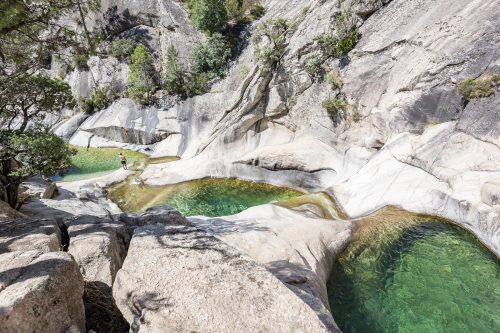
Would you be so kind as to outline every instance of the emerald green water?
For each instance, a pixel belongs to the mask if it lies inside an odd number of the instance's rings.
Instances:
[[[128,150],[116,148],[93,148],[71,147],[77,149],[77,154],[71,157],[72,165],[69,171],[63,176],[54,177],[55,180],[60,181],[71,181],[88,179],[108,174],[122,167],[119,158],[119,153],[123,153],[126,157],[129,163],[129,164],[146,157],[144,154]]]
[[[500,332],[500,268],[497,258],[489,252],[474,238],[462,229],[449,224],[431,220],[392,226],[388,222],[374,232],[369,224],[360,227],[369,229],[344,251],[336,262],[329,283],[329,300],[335,320],[344,333],[360,332]]]
[[[168,204],[187,216],[201,215],[213,217],[236,214],[250,207],[291,198],[300,195],[300,192],[286,188],[235,179],[206,178],[172,185],[155,187],[137,185],[126,182],[111,187],[108,191],[109,197],[125,212],[146,210],[147,208]]]

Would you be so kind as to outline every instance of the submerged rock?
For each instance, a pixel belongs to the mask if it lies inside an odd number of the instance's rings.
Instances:
[[[85,332],[85,313],[82,299],[84,287],[84,282],[76,263],[69,254],[62,252],[43,253],[38,251],[27,251],[0,254],[0,332]]]
[[[254,332],[258,331],[273,332],[329,332],[330,330],[320,321],[315,312],[269,272],[231,247],[200,229],[187,226],[151,226],[136,229],[130,245],[129,252],[122,268],[118,273],[113,288],[113,294],[120,309],[135,332],[158,332],[162,331],[175,332]]]

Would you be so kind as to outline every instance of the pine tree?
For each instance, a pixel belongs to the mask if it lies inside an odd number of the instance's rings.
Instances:
[[[143,45],[139,44],[135,49],[131,57],[131,61],[129,77],[129,84],[128,91],[129,95],[137,100],[141,101],[146,93],[146,103],[150,104],[150,94],[156,86],[157,78],[156,71],[154,65],[154,58],[150,51]]]
[[[167,50],[167,60],[165,74],[164,86],[166,91],[171,94],[183,94],[184,79],[183,81],[184,74],[184,70],[182,66],[178,60],[178,53],[175,47],[172,44]]]

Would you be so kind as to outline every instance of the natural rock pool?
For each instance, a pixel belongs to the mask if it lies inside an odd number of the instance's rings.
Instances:
[[[360,222],[355,231],[355,239],[336,261],[329,283],[329,300],[335,320],[344,333],[361,332],[500,332],[500,266],[497,258],[485,248],[471,235],[462,229],[450,224],[428,217],[400,216],[389,209],[389,218],[384,221],[384,213]]]
[[[129,163],[133,163],[138,160],[146,158],[146,155],[141,153],[123,149],[115,148],[95,148],[71,147],[76,149],[77,153],[71,159],[72,165],[68,172],[63,176],[52,177],[57,181],[73,181],[87,179],[102,176],[119,169],[121,166],[119,158],[119,153],[123,153],[126,157]]]
[[[140,211],[152,207],[166,204],[175,208],[187,216],[202,215],[212,217],[236,214],[250,207],[268,203],[274,201],[289,199],[303,193],[291,189],[236,179],[205,178],[200,180],[196,180],[167,186],[144,186],[133,184],[129,181],[113,186],[108,190],[109,198],[113,201],[125,212]]]

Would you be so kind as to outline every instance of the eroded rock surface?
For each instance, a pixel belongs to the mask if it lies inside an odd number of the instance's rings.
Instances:
[[[69,254],[62,252],[43,253],[38,251],[4,253],[0,255],[0,332],[85,332],[85,312],[82,298],[84,285],[83,279],[74,260]]]
[[[127,253],[127,248],[129,240],[129,236],[124,225],[120,223],[116,223],[107,218],[91,216],[81,216],[67,222],[70,240],[69,253],[72,254],[78,264],[83,275],[87,281],[98,281],[106,284],[111,287],[117,272],[121,267]]]
[[[113,294],[120,309],[135,331],[142,332],[189,332],[193,331],[214,332],[326,332],[330,331],[318,318],[315,312],[269,272],[231,247],[200,229],[186,226],[147,226],[136,229],[130,245],[129,252],[122,268],[118,273],[113,288]]]
[[[336,327],[331,316],[326,287],[326,283],[330,275],[334,260],[350,239],[351,231],[351,225],[350,221],[331,220],[309,217],[304,213],[270,204],[251,208],[232,216],[217,218],[189,218],[193,223],[262,264],[308,305],[317,312],[318,316],[330,327]]]

